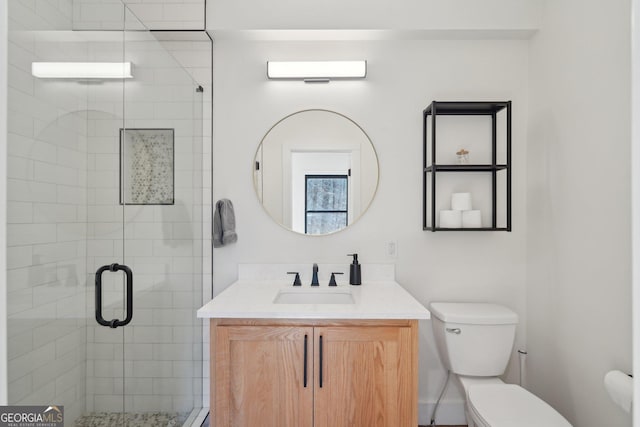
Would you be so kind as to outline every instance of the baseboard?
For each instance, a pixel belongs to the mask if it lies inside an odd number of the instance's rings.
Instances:
[[[464,401],[443,401],[439,404],[436,416],[436,425],[464,425],[467,423],[464,409]],[[419,425],[429,425],[435,404],[435,402],[419,401],[418,409],[419,409],[418,415]]]
[[[466,425],[467,421],[464,411],[464,402],[441,402],[438,409],[436,424],[439,425]],[[427,402],[421,401],[418,405],[418,418],[419,424],[424,426],[430,424],[432,412],[436,402]],[[208,412],[208,408],[203,408],[202,413],[205,417]],[[198,426],[201,424],[193,424],[193,426]]]

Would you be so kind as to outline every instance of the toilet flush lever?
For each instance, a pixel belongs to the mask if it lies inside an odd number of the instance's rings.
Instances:
[[[446,328],[446,331],[450,333],[459,334],[461,334],[461,329],[459,328]]]

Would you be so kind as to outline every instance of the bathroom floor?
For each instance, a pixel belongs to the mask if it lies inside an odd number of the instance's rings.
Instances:
[[[181,427],[189,414],[171,413],[149,413],[133,414],[129,413],[125,414],[119,413],[92,413],[84,415],[77,419],[75,423],[75,427],[111,427],[125,425],[128,427]]]

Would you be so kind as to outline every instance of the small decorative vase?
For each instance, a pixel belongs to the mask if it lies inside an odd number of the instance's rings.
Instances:
[[[468,164],[469,162],[469,151],[468,151],[463,148],[456,152],[458,163],[459,164]]]

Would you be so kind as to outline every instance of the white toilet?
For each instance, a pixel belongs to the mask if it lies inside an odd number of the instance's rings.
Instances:
[[[434,302],[430,304],[433,328],[437,347],[443,363],[459,380],[466,395],[465,411],[469,427],[571,427],[570,423],[552,407],[534,395],[518,385],[504,383],[498,376],[503,374],[509,361],[514,342],[516,327],[518,320],[517,314],[503,306],[495,304]]]

